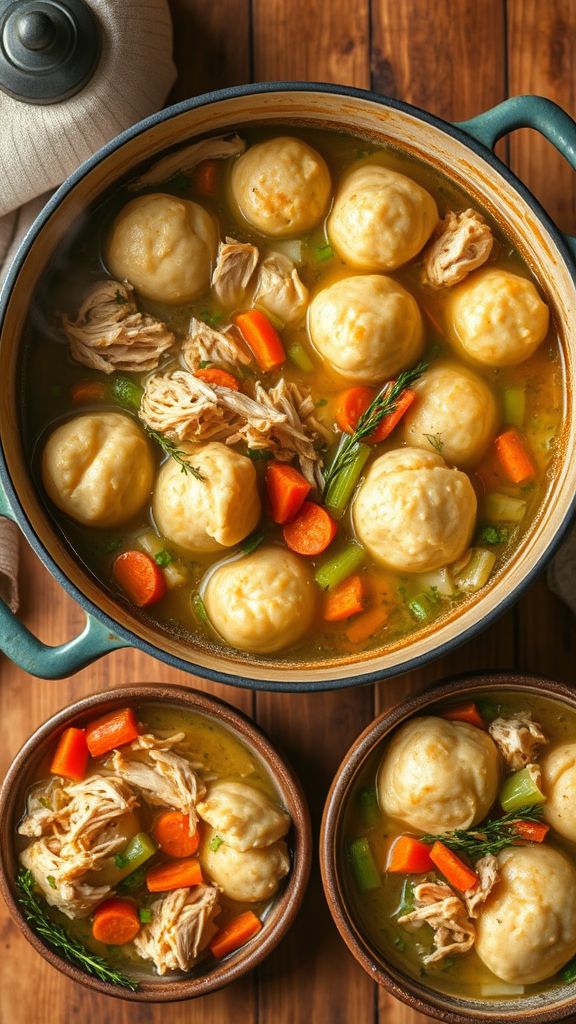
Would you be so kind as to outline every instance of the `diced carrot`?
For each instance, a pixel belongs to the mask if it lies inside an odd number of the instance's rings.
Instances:
[[[293,467],[286,463],[271,461],[266,468],[266,486],[274,522],[282,525],[296,516],[311,489],[310,483]]]
[[[305,501],[296,517],[285,525],[283,529],[284,540],[291,550],[301,555],[312,556],[318,555],[327,549],[337,533],[337,525],[327,511],[319,505],[312,502]]]
[[[361,416],[370,405],[377,393],[374,388],[359,386],[347,389],[337,396],[335,411],[336,422],[342,431],[352,434],[355,430]]]
[[[536,475],[536,469],[532,459],[527,450],[524,440],[516,429],[512,428],[496,437],[494,444],[501,465],[507,477],[515,484],[522,484],[533,480]]]
[[[125,708],[109,713],[88,724],[86,728],[86,743],[91,756],[96,758],[116,748],[127,744],[136,739],[139,733],[135,712],[132,708]]]
[[[213,196],[217,190],[218,172],[218,164],[216,160],[212,159],[206,159],[198,164],[194,171],[193,178],[193,183],[195,191],[199,194],[206,197]]]
[[[83,404],[93,402],[105,401],[106,393],[106,389],[104,383],[99,381],[81,381],[74,384],[71,389],[71,399],[74,404]]]
[[[514,831],[523,839],[539,843],[544,841],[549,830],[550,826],[539,822],[521,821],[514,822]]]
[[[482,729],[486,729],[486,724],[479,711],[475,703],[471,703],[448,708],[442,712],[441,717],[453,721],[458,721],[470,724]]]
[[[168,810],[161,813],[154,823],[153,834],[156,841],[164,853],[175,858],[183,858],[192,856],[197,851],[199,844],[199,833],[197,829],[191,834],[190,829],[190,816],[175,810]]]
[[[263,372],[267,372],[278,367],[284,363],[286,356],[282,341],[278,333],[266,315],[259,310],[253,309],[235,316],[234,321],[240,330],[259,367]]]
[[[143,551],[132,550],[121,553],[115,560],[113,564],[113,574],[116,580],[134,604],[140,607],[148,606],[158,602],[164,597],[167,587],[165,576],[157,562]]]
[[[455,889],[464,892],[475,887],[479,882],[478,875],[452,851],[438,840],[432,847],[430,853],[430,858],[438,869]]]
[[[354,575],[345,580],[333,590],[325,594],[323,619],[328,622],[335,622],[344,620],[363,611],[364,605],[364,589],[362,578],[358,575]]]
[[[200,864],[197,859],[190,858],[178,860],[172,863],[156,865],[147,872],[146,879],[147,888],[151,892],[163,892],[181,888],[192,887],[203,883],[203,879]]]
[[[140,920],[136,907],[131,901],[117,898],[111,898],[100,904],[95,911],[93,918],[92,933],[94,939],[107,945],[123,945],[133,940],[140,930]]]
[[[61,736],[50,767],[51,773],[79,781],[85,777],[89,754],[85,730],[72,727],[68,727]]]
[[[384,441],[392,432],[398,424],[416,397],[415,392],[409,389],[405,389],[395,401],[395,407],[393,411],[384,416],[377,429],[367,439],[369,443],[378,443]]]
[[[196,370],[194,374],[197,378],[204,381],[209,384],[227,388],[234,391],[240,391],[239,381],[230,373],[224,370],[214,367]]]
[[[210,943],[210,949],[213,955],[220,959],[243,945],[261,930],[263,924],[252,911],[247,911],[230,921],[218,931]]]
[[[389,849],[386,864],[386,871],[390,872],[413,873],[424,873],[435,869],[430,856],[430,846],[409,835],[402,835],[395,839]]]
[[[356,618],[346,629],[346,636],[349,642],[353,644],[360,644],[365,642],[382,628],[387,622],[390,616],[391,608],[384,606],[379,606],[368,610]]]

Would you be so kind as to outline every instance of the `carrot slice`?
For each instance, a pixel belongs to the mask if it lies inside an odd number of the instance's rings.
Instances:
[[[348,618],[363,611],[364,605],[364,588],[362,578],[358,575],[354,575],[345,580],[331,591],[327,592],[324,603],[324,620],[328,622],[337,622]]]
[[[81,404],[85,403],[103,401],[106,396],[106,389],[104,383],[97,381],[82,381],[73,385],[71,389],[71,399],[74,404]]]
[[[337,524],[325,509],[312,502],[305,501],[296,517],[284,526],[283,533],[286,544],[293,551],[302,555],[315,556],[327,549],[337,533]]]
[[[497,436],[494,443],[499,461],[507,477],[515,484],[522,484],[533,480],[536,475],[536,468],[526,448],[525,442],[517,430],[512,428]]]
[[[217,189],[218,175],[218,164],[216,160],[212,159],[206,159],[198,164],[194,171],[193,180],[194,188],[197,193],[203,196],[209,197],[214,195]]]
[[[210,950],[215,957],[221,958],[240,947],[261,930],[263,924],[252,911],[247,911],[229,922],[219,930],[210,943]]]
[[[442,843],[437,841],[430,850],[430,859],[453,887],[463,892],[475,887],[479,882],[478,875],[452,851]]]
[[[423,873],[435,869],[430,856],[430,846],[409,835],[400,835],[389,848],[386,865],[386,871],[391,872],[414,873]]]
[[[296,516],[312,487],[301,473],[288,464],[272,461],[266,467],[266,485],[274,523],[283,524]]]
[[[113,564],[113,575],[118,583],[135,605],[142,607],[151,605],[158,602],[164,597],[167,588],[165,576],[160,567],[149,555],[142,551],[131,550],[118,555]]]
[[[169,891],[180,888],[192,887],[202,883],[203,879],[200,864],[196,858],[178,860],[173,863],[159,865],[150,869],[146,875],[146,882],[149,892],[160,892]]]
[[[89,753],[85,730],[72,727],[68,727],[61,736],[50,767],[51,773],[79,781],[85,777]]]
[[[390,616],[391,611],[390,607],[379,606],[371,609],[358,616],[348,627],[346,631],[346,636],[349,642],[353,644],[359,644],[364,642],[380,630],[387,622]]]
[[[111,898],[99,905],[94,914],[92,928],[92,934],[94,939],[107,945],[123,945],[133,940],[140,930],[140,921],[136,907],[131,901],[117,898]]]
[[[550,826],[544,823],[524,821],[518,821],[514,823],[514,831],[522,838],[534,842],[543,842],[549,830]]]
[[[475,726],[482,729],[486,729],[486,724],[475,703],[469,703],[449,708],[442,712],[442,717],[448,720],[464,722]]]
[[[125,708],[118,711],[112,712],[88,724],[86,728],[86,742],[90,755],[96,758],[111,750],[131,742],[136,739],[139,733],[138,725],[133,708]]]
[[[252,352],[261,370],[267,372],[278,367],[284,363],[286,355],[282,341],[278,333],[266,315],[259,310],[254,309],[234,316],[234,322],[239,328],[248,346]]]
[[[405,389],[395,401],[395,407],[393,411],[384,416],[378,427],[367,440],[371,443],[378,443],[384,441],[392,432],[398,424],[416,397],[415,392],[409,389]]]
[[[234,391],[240,391],[239,381],[230,373],[217,367],[210,367],[208,368],[196,370],[193,375],[209,384],[227,388]]]
[[[356,428],[359,419],[369,406],[377,393],[375,389],[369,387],[359,386],[342,391],[337,397],[335,411],[336,422],[342,431],[352,434]]]
[[[153,834],[156,841],[164,853],[175,858],[182,858],[189,857],[197,851],[199,844],[199,836],[198,829],[190,835],[190,822],[189,815],[173,810],[167,810],[159,815],[153,826]]]

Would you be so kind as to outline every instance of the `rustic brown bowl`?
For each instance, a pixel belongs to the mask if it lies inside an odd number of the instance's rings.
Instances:
[[[50,964],[75,981],[102,994],[143,1002],[168,1002],[192,998],[210,993],[237,979],[257,966],[272,950],[289,930],[298,912],[306,889],[310,868],[312,842],[309,815],[305,795],[293,772],[259,728],[243,714],[226,703],[193,689],[172,686],[143,684],[131,686],[111,693],[104,692],[83,699],[61,710],[37,729],[15,756],[0,791],[0,889],[14,920],[28,941]],[[14,840],[16,825],[22,813],[26,790],[33,780],[36,768],[53,746],[55,735],[70,725],[83,726],[90,719],[128,704],[140,705],[164,703],[184,707],[216,721],[238,736],[265,765],[275,779],[280,799],[291,817],[292,825],[288,838],[292,861],[291,872],[276,898],[257,937],[218,964],[200,962],[190,974],[175,973],[162,977],[151,976],[130,968],[130,973],[139,983],[135,992],[96,979],[66,961],[39,938],[25,920],[18,903],[16,886],[17,862]]]
[[[347,797],[361,768],[376,746],[382,743],[401,723],[447,699],[471,698],[480,692],[485,695],[492,691],[536,694],[576,710],[576,692],[561,684],[540,677],[503,673],[490,675],[460,677],[435,687],[423,694],[406,700],[371,723],[349,749],[337,771],[326,800],[320,833],[320,863],[325,894],[335,923],[348,948],[370,977],[396,997],[416,1010],[453,1024],[467,1024],[488,1018],[503,1022],[525,1022],[529,1024],[550,1024],[576,1014],[576,984],[555,986],[553,990],[528,997],[481,999],[464,999],[437,992],[402,971],[382,955],[362,932],[348,903],[340,864],[342,813]]]

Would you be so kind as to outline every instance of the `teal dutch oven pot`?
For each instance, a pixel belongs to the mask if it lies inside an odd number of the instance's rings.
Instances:
[[[576,239],[561,234],[531,194],[492,152],[497,139],[524,125],[539,130],[576,169],[576,124],[562,109],[543,97],[517,96],[466,122],[451,124],[399,101],[344,87],[309,83],[270,83],[210,93],[168,108],[125,132],[78,169],[53,196],[27,234],[4,285],[0,305],[0,355],[1,513],[14,519],[44,564],[88,614],[83,633],[62,646],[50,647],[41,643],[0,603],[0,646],[7,656],[33,675],[50,678],[67,676],[113,649],[132,645],[177,667],[218,681],[259,689],[306,691],[358,685],[407,671],[453,649],[493,621],[521,592],[549,558],[574,515],[576,485],[576,424],[571,396],[576,362]],[[447,618],[406,641],[373,652],[301,662],[251,656],[176,633],[155,624],[95,580],[81,564],[47,512],[26,463],[21,440],[21,403],[26,400],[19,387],[22,330],[34,290],[61,241],[79,224],[85,211],[142,163],[206,133],[221,133],[253,123],[330,128],[402,147],[452,178],[493,214],[532,267],[551,307],[564,349],[566,377],[566,411],[563,436],[544,510],[525,536],[515,556],[478,595],[473,595]]]

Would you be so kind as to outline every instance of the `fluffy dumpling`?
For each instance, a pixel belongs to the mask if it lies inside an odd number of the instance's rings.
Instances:
[[[242,214],[253,227],[266,235],[280,237],[308,231],[319,224],[327,209],[331,191],[331,181],[328,167],[320,154],[300,139],[288,136],[274,138],[252,146],[234,162],[231,175],[231,185],[233,196]]]
[[[123,207],[114,222],[106,250],[106,262],[113,275],[119,280],[126,280],[145,298],[172,304],[188,302],[201,295],[209,288],[212,265],[218,245],[217,227],[212,217],[200,204],[167,194],[153,193],[134,199]]]
[[[214,628],[231,646],[256,653],[271,653],[296,643],[310,627],[315,613],[315,588],[310,568],[304,559],[281,547],[267,546],[259,548],[250,555],[229,561],[216,568],[209,577],[204,593],[204,602],[208,616]]]
[[[474,464],[482,457],[495,436],[498,424],[498,408],[493,392],[485,381],[471,370],[451,363],[447,363],[430,368],[413,387],[417,397],[403,419],[403,438],[408,445],[425,449],[431,447],[438,449],[446,461],[457,466],[468,466]]]
[[[47,494],[57,507],[81,524],[100,527],[115,527],[129,521],[144,505],[152,489],[155,467],[150,445],[142,431],[131,417],[119,413],[110,412],[88,414],[76,417],[59,426],[49,437],[43,452],[42,465],[42,478]]]
[[[527,360],[546,336],[549,322],[549,311],[531,280],[500,269],[485,269],[472,275],[452,293],[447,309],[449,329],[456,344],[475,362],[494,367],[514,366]]]
[[[240,851],[267,846],[275,842],[286,834],[290,825],[290,817],[261,790],[245,782],[232,780],[218,780],[208,785],[207,795],[197,805],[198,814],[233,848]]]
[[[576,843],[576,744],[570,743],[559,746],[547,753],[541,761],[542,779],[542,786],[547,798],[544,807],[544,816],[547,822],[560,834],[571,841]]]
[[[181,467],[174,459],[168,459],[160,470],[153,498],[153,515],[160,533],[182,549],[192,552],[213,552],[239,543],[255,528],[260,516],[260,505],[255,468],[251,460],[219,442],[212,442],[198,449],[184,442],[179,447],[189,455],[190,464],[201,474],[202,480],[191,473],[183,473]]]
[[[576,952],[576,869],[567,856],[546,845],[507,848],[498,855],[500,879],[481,912],[477,924],[476,951],[479,957],[494,974],[512,984],[534,984],[553,976]]]
[[[358,492],[352,511],[354,527],[359,540],[375,560],[393,571],[411,573],[431,571],[456,561],[469,545],[476,519],[477,502],[475,492],[467,475],[459,470],[448,468],[440,454],[415,448],[403,448],[385,453],[372,463]]]
[[[313,345],[326,362],[336,373],[359,383],[373,384],[386,380],[414,363],[421,353],[423,345],[423,327],[421,315],[416,301],[411,294],[393,279],[382,275],[356,275],[338,281],[317,293],[309,308],[309,329]]]
[[[417,255],[429,239],[438,221],[438,212],[435,201],[427,191],[409,177],[376,164],[365,164],[352,171],[344,180],[338,192],[327,224],[328,234],[333,247],[342,260],[357,269],[371,271],[390,271],[402,265]]]
[[[435,833],[468,827],[481,821],[487,814],[496,798],[501,772],[500,756],[494,742],[486,732],[468,724],[431,716],[414,718],[399,728],[388,747],[379,768],[377,783],[380,806],[386,814],[418,830]]]
[[[269,899],[277,890],[280,882],[290,871],[290,860],[286,843],[282,840],[262,848],[256,848],[240,851],[233,847],[211,828],[206,828],[201,847],[200,860],[202,868],[211,881],[218,885],[228,898],[241,902],[256,902]]]

